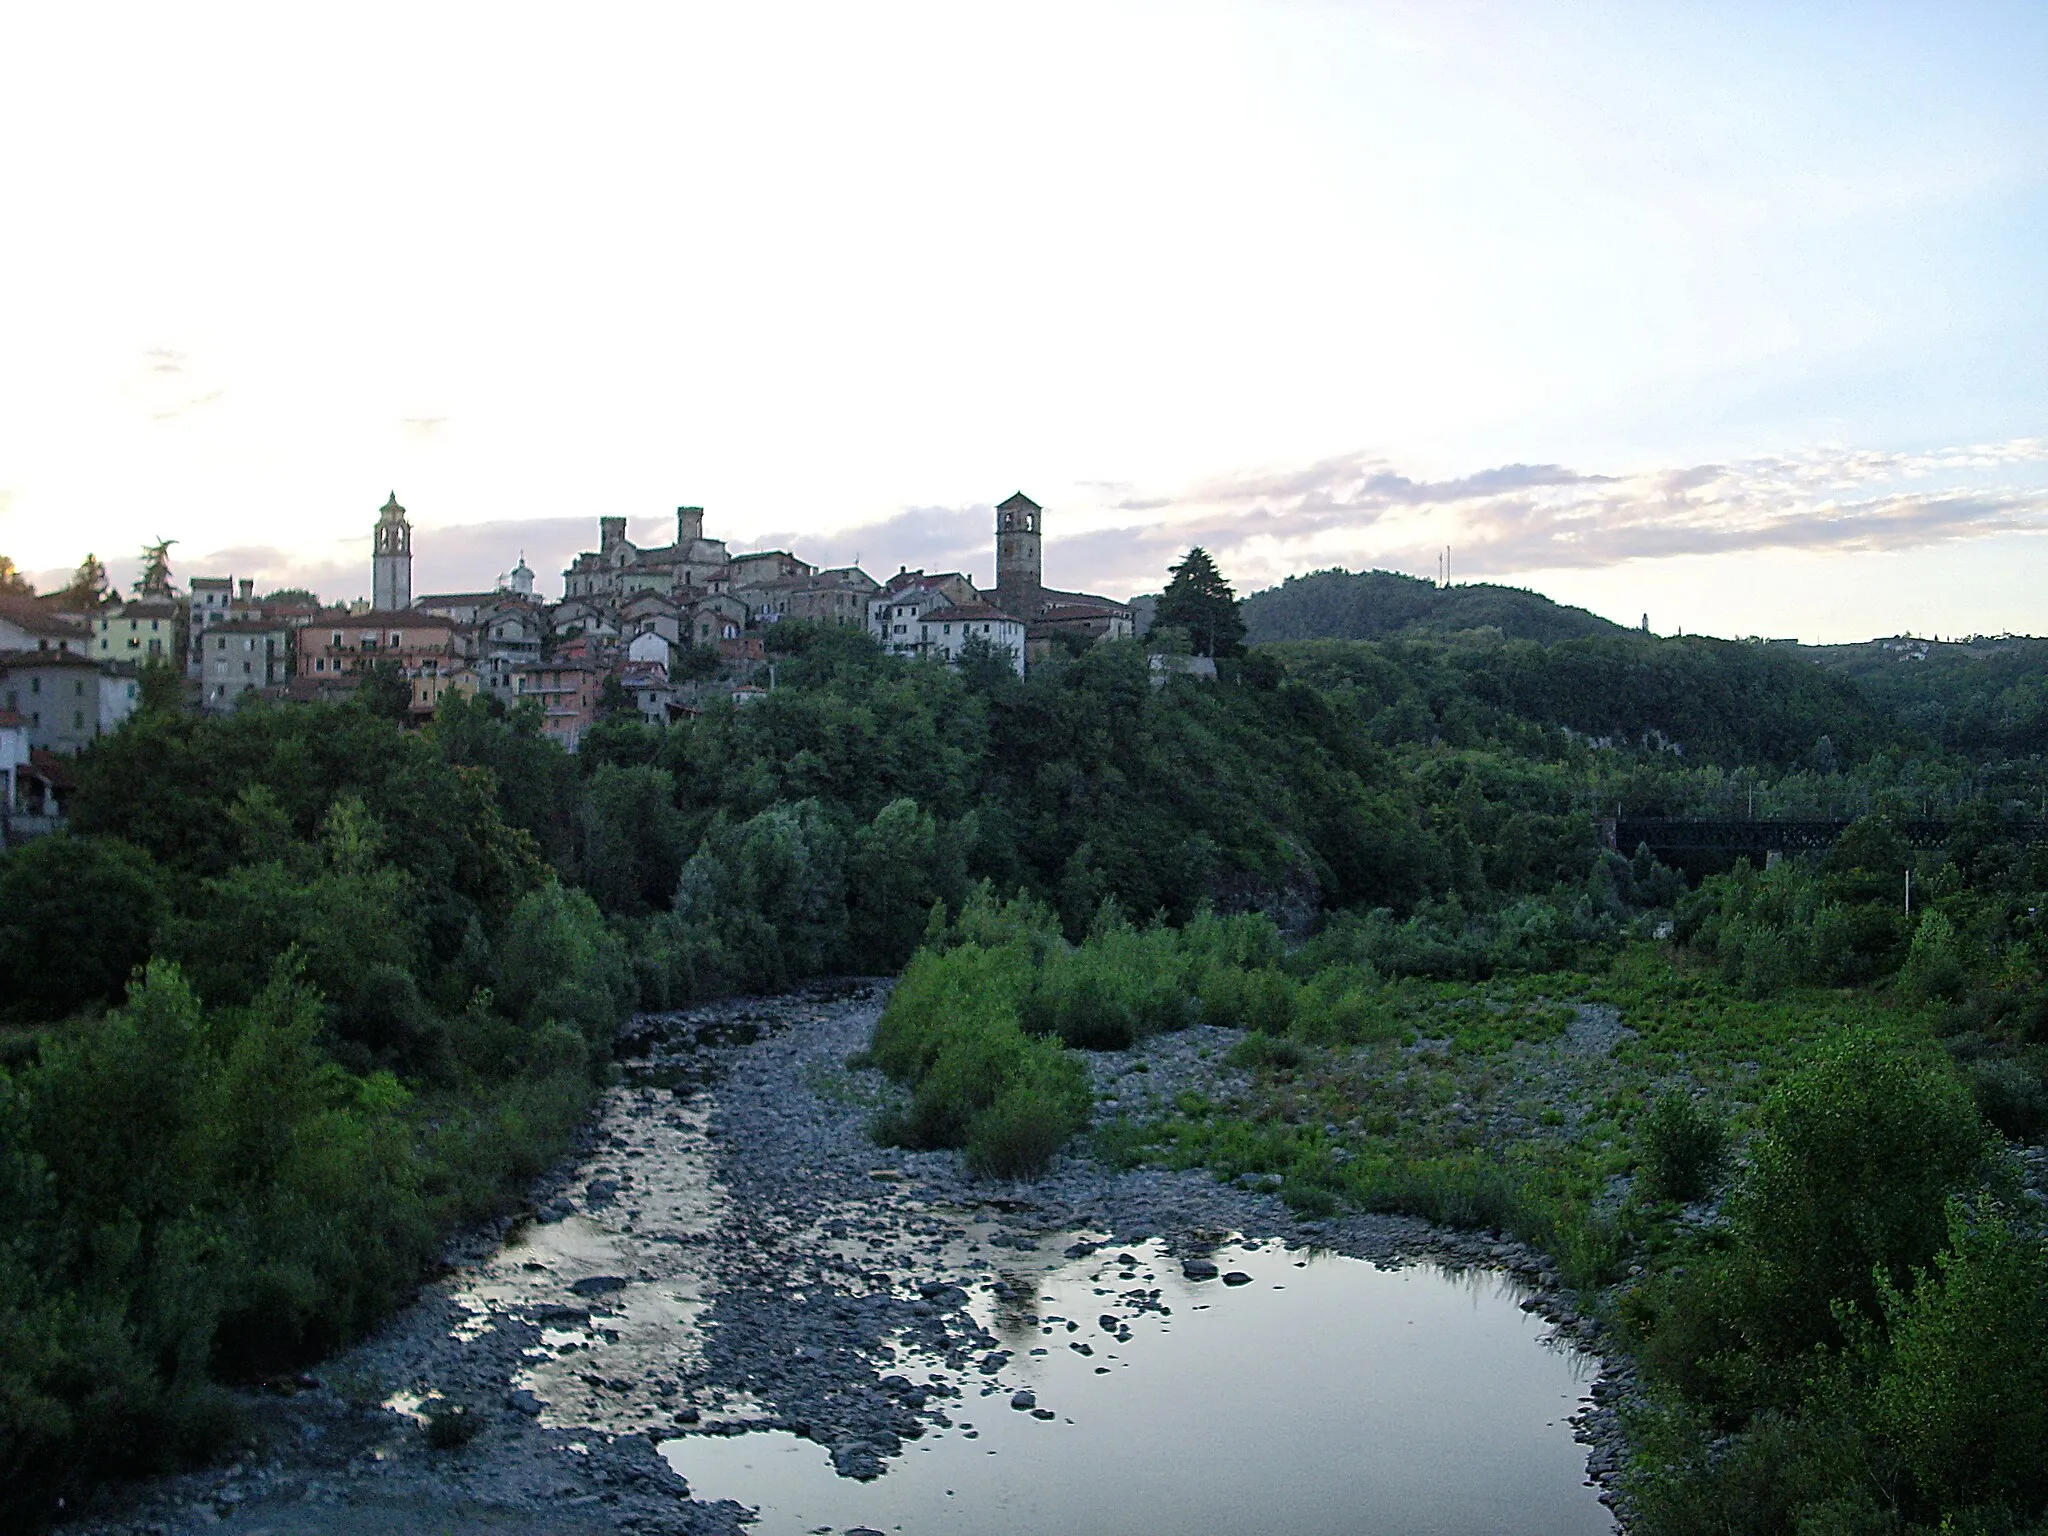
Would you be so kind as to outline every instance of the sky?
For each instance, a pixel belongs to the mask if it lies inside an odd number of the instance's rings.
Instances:
[[[92,550],[126,583],[144,542],[174,537],[174,570],[366,595],[370,526],[393,490],[415,523],[415,592],[487,588],[524,553],[549,594],[605,514],[661,544],[685,502],[736,549],[787,547],[816,562],[960,569],[992,582],[992,505],[1021,488],[1046,507],[1046,580],[1119,596],[1155,590],[1189,544],[1207,546],[1242,593],[1325,567],[1384,568],[1522,585],[1653,630],[1842,639],[2048,630],[2048,7],[2032,4],[1169,3],[451,6],[95,5],[0,8],[0,549],[47,589]]]

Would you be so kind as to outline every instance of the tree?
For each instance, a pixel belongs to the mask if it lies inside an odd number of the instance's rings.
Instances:
[[[260,600],[265,605],[281,605],[321,607],[320,599],[313,591],[302,587],[289,587],[273,590]]]
[[[181,712],[184,702],[184,683],[179,671],[164,657],[153,657],[145,661],[138,671],[138,694],[135,713],[139,715],[175,715]]]
[[[18,570],[10,557],[0,554],[0,596],[33,596],[35,588]]]
[[[373,715],[402,724],[410,720],[413,692],[412,684],[406,679],[397,663],[385,661],[376,664],[361,675],[354,697]]]
[[[109,599],[110,585],[106,568],[90,551],[80,563],[70,582],[56,597],[56,604],[67,611],[92,612],[104,605]]]
[[[637,702],[616,674],[608,674],[601,685],[597,706],[597,715],[599,720],[624,719],[637,719],[639,715]]]
[[[59,834],[33,841],[0,861],[0,997],[7,998],[7,1009],[28,1020],[53,1020],[92,1003],[118,1001],[133,969],[149,958],[152,937],[164,909],[163,885],[156,866],[142,850],[119,838]]]
[[[1187,632],[1197,654],[1212,657],[1234,657],[1244,654],[1244,627],[1235,593],[1204,548],[1193,547],[1179,565],[1171,568],[1172,579],[1156,605],[1150,632],[1176,627]]]
[[[170,547],[178,541],[159,538],[155,543],[145,546],[141,554],[143,570],[131,589],[139,596],[152,597],[171,597],[174,593],[169,554]]]

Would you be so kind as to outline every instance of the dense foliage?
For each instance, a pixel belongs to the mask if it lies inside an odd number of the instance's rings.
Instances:
[[[424,731],[404,731],[374,687],[360,704],[190,718],[160,700],[79,759],[71,831],[0,858],[0,1483],[31,1509],[85,1477],[176,1462],[222,1432],[228,1383],[303,1360],[366,1328],[418,1280],[447,1226],[501,1204],[565,1145],[626,1013],[838,972],[906,969],[871,1049],[901,1093],[877,1131],[910,1146],[959,1146],[979,1171],[1013,1177],[1043,1166],[1088,1122],[1086,1052],[1199,1021],[1240,1025],[1270,1113],[1234,1116],[1194,1102],[1167,1127],[1112,1127],[1096,1147],[1270,1182],[1304,1210],[1396,1209],[1523,1232],[1587,1284],[1646,1270],[1626,1317],[1666,1395],[1644,1507],[1680,1531],[1685,1509],[1739,1508],[1750,1480],[1808,1488],[1745,1528],[1791,1530],[1852,1484],[1878,1520],[1931,1522],[1949,1510],[2040,1510],[2027,1386],[2042,1379],[2038,1232],[1983,1127],[2030,1139],[2048,1128],[2048,869],[2025,821],[2044,787],[2039,760],[1964,761],[1953,737],[1782,647],[1657,638],[1559,619],[1555,631],[1480,617],[1487,589],[1424,590],[1446,633],[1261,645],[1208,680],[1154,674],[1141,643],[1107,644],[1036,663],[1026,679],[984,656],[953,670],[885,657],[864,635],[794,623],[770,631],[774,691],[659,730],[617,711],[566,755],[525,711],[454,697]],[[1597,1103],[1529,1105],[1512,1146],[1489,1145],[1469,1108],[1530,1048],[1552,1048],[1574,1015],[1564,998],[1612,1000],[1638,1034]],[[1603,847],[1600,823],[1626,813],[1862,817],[1831,854],[1762,868]],[[1927,813],[1953,818],[1948,848],[1909,849],[1897,827]],[[1726,1217],[1703,1238],[1674,1214],[1689,1199]],[[1846,1436],[1882,1479],[1828,1459]],[[1990,1319],[2004,1355],[1971,1344]]]
[[[1507,638],[1547,643],[1612,633],[1619,627],[1583,609],[1562,605],[1533,592],[1481,583],[1443,587],[1422,579],[1382,570],[1355,573],[1336,568],[1288,578],[1280,585],[1249,596],[1242,605],[1247,638],[1251,643],[1316,639],[1379,639],[1416,631],[1445,634],[1490,629]]]

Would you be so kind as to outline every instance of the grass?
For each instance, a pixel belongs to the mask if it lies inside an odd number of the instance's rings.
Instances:
[[[1370,1037],[1333,1044],[1307,1044],[1298,1029],[1282,1035],[1248,1034],[1229,1055],[1255,1078],[1249,1095],[1228,1106],[1184,1090],[1169,1116],[1146,1125],[1117,1121],[1096,1131],[1094,1151],[1117,1167],[1145,1163],[1210,1169],[1219,1179],[1270,1178],[1297,1212],[1318,1217],[1349,1209],[1413,1214],[1448,1225],[1508,1231],[1549,1252],[1568,1281],[1598,1286],[1673,1246],[1663,1188],[1633,1188],[1653,1105],[1674,1086],[1700,1102],[1699,1125],[1668,1127],[1669,1173],[1687,1194],[1704,1193],[1719,1162],[1708,1125],[1739,1145],[1758,1103],[1810,1044],[1851,1024],[1904,1040],[1926,1039],[1931,1020],[1925,1006],[1897,996],[1809,988],[1755,1001],[1647,944],[1620,952],[1606,973],[1515,976],[1468,983],[1405,979],[1384,983],[1372,1003],[1378,1026]],[[1631,1032],[1607,1055],[1575,1054],[1564,1041],[1579,1002],[1610,1003]]]

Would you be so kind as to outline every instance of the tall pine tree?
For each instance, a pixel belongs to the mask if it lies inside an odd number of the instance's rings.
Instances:
[[[1233,588],[1222,576],[1210,555],[1199,546],[1192,548],[1179,565],[1171,568],[1172,578],[1155,609],[1151,630],[1177,628],[1188,632],[1195,654],[1212,657],[1236,657],[1244,654],[1244,627]]]

